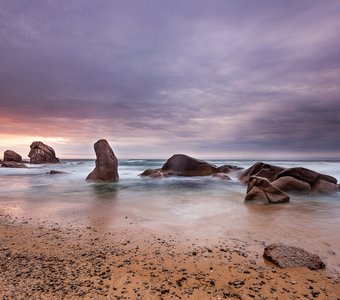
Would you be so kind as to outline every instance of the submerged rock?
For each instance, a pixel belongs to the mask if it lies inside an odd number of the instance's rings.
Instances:
[[[50,171],[45,174],[49,174],[52,175],[61,174],[69,174],[69,173],[61,171],[54,170],[50,170]]]
[[[28,168],[26,164],[18,162],[12,161],[9,161],[5,162],[1,162],[1,167],[12,168]]]
[[[55,163],[59,163],[59,159],[56,156],[54,149],[40,141],[36,141],[32,143],[30,147],[31,149],[28,155],[30,158],[30,163],[33,164]]]
[[[241,167],[240,167],[233,165],[221,165],[223,166],[219,166],[217,169],[219,173],[225,173],[225,174],[237,171],[240,171],[244,169]]]
[[[290,197],[282,191],[271,184],[268,179],[256,176],[252,176],[249,181],[247,191],[244,202],[253,202],[259,204],[282,203],[289,202]]]
[[[223,180],[231,180],[231,178],[227,175],[224,173],[218,173],[214,174],[211,176],[216,177]]]
[[[18,162],[22,162],[22,157],[17,153],[11,150],[6,150],[4,153],[4,160],[2,161],[7,162],[11,161]]]
[[[168,175],[166,174],[160,169],[148,169],[144,171],[138,175],[142,177],[159,178],[165,177]]]
[[[97,141],[94,145],[96,156],[96,166],[92,172],[87,176],[86,180],[98,180],[111,181],[115,181],[119,179],[118,168],[118,161],[112,149],[109,144],[105,139],[102,139]]]
[[[312,270],[324,269],[326,266],[325,264],[318,255],[309,253],[309,252],[301,248],[289,246],[281,244],[271,244],[265,248],[263,256],[268,260],[279,266],[281,268],[302,267],[306,267]]]

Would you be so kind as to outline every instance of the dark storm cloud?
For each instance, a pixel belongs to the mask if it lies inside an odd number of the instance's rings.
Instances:
[[[24,129],[28,133],[34,121],[34,131],[48,136],[46,121],[50,124],[49,130],[65,136],[107,135],[113,138],[131,136],[147,136],[157,140],[158,145],[166,144],[170,138],[175,147],[202,149],[202,155],[224,151],[261,150],[285,151],[336,152],[340,147],[337,137],[339,131],[340,83],[340,4],[333,1],[94,1],[2,1],[0,5],[0,118],[6,118],[7,124],[0,124],[1,132],[20,134]]]

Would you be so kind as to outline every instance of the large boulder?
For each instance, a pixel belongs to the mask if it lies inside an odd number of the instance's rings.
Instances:
[[[301,267],[306,267],[312,270],[324,269],[326,266],[325,264],[318,255],[309,253],[309,252],[301,248],[295,247],[279,244],[271,244],[265,248],[263,256],[268,260],[279,266],[280,268]]]
[[[324,174],[319,173],[315,171],[306,168],[300,167],[296,167],[294,168],[289,168],[285,169],[279,173],[277,174],[276,179],[286,176],[294,177],[295,178],[302,181],[308,182],[311,186],[314,185],[319,178],[323,178],[322,179],[336,184],[337,183],[337,179],[331,176]]]
[[[209,163],[203,160],[201,160],[182,154],[176,154],[169,158],[163,166],[161,170],[165,173],[170,175],[185,176],[207,176],[212,175],[218,173],[218,169],[216,166]]]
[[[320,177],[313,185],[312,187],[312,191],[318,193],[335,193],[337,190],[337,184],[333,182],[331,182]]]
[[[284,170],[276,175],[276,180],[286,177],[291,177],[297,180],[308,183],[310,185],[313,192],[326,193],[334,193],[337,189],[337,179],[331,176],[325,174],[319,173],[309,169],[300,167],[290,168]]]
[[[12,161],[16,162],[20,162],[22,161],[22,157],[17,153],[11,150],[6,150],[4,153],[4,157],[3,161],[7,162]]]
[[[284,176],[286,177],[281,177],[276,180],[272,182],[272,185],[281,190],[285,192],[309,192],[311,191],[311,187],[309,183],[307,182],[302,181],[289,176]]]
[[[55,163],[59,163],[59,159],[56,156],[54,149],[40,141],[36,141],[32,143],[30,147],[31,149],[28,155],[30,158],[30,163],[33,164]]]
[[[289,202],[290,197],[282,191],[271,184],[268,179],[255,176],[251,176],[248,183],[247,193],[244,201],[247,203],[251,202],[252,203],[262,204],[281,203]]]
[[[244,171],[240,176],[240,180],[245,183],[248,183],[250,177],[255,175],[255,176],[267,178],[270,182],[274,180],[275,179],[277,174],[285,170],[284,168],[277,166],[268,164],[261,162],[257,162],[252,166]]]
[[[8,162],[3,161],[5,162],[0,162],[1,167],[12,168],[29,168],[26,165],[26,164],[14,161],[6,161]]]
[[[118,161],[112,149],[109,144],[105,139],[102,139],[97,141],[94,145],[94,149],[96,154],[96,166],[92,172],[87,176],[86,180],[95,180],[112,181],[116,181],[119,179],[118,168]]]

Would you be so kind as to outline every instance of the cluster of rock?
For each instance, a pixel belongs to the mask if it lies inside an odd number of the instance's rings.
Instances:
[[[1,163],[1,167],[14,168],[27,168],[26,164],[24,162],[23,164],[22,158],[19,154],[11,150],[6,150],[4,153],[4,158],[2,162]]]
[[[56,157],[54,149],[40,141],[37,141],[32,143],[30,147],[30,151],[28,155],[30,158],[30,163],[33,164],[58,163],[59,163],[59,159]],[[11,150],[6,150],[4,153],[4,158],[1,163],[0,161],[1,167],[16,168],[27,168],[27,166],[22,159],[21,155]]]
[[[258,162],[240,174],[240,181],[247,184],[247,190],[245,198],[245,202],[253,202],[263,204],[289,202],[290,198],[287,192],[307,192],[330,193],[335,192],[338,188],[337,179],[331,176],[319,173],[302,167],[292,168],[285,168],[260,162]],[[215,176],[224,179],[230,180],[227,174],[234,172],[239,172],[244,169],[233,165],[217,166],[206,161],[194,158],[184,154],[175,154],[167,160],[161,168],[146,170],[139,175],[143,177],[158,178],[173,176]],[[105,139],[101,139],[94,144],[94,148],[96,155],[96,165],[93,171],[87,176],[86,180],[92,180],[115,181],[119,180],[118,167],[118,160],[109,144]],[[56,156],[54,149],[40,141],[31,143],[29,155],[31,164],[59,163],[59,159]],[[22,157],[14,151],[6,150],[4,154],[4,160],[0,163],[2,167],[6,167],[27,168],[26,164],[22,161]],[[48,174],[59,174],[63,172],[53,170]]]
[[[282,203],[287,202],[291,199],[285,192],[306,192],[329,193],[334,193],[337,189],[337,179],[331,176],[319,173],[312,170],[301,167],[289,168],[283,168],[278,166],[267,164],[262,162],[258,162],[243,172],[240,177],[241,181],[248,184],[245,202],[250,201],[263,204],[274,203]]]

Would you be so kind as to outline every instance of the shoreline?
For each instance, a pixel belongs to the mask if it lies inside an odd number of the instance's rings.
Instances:
[[[30,298],[53,299],[302,299],[340,299],[340,275],[329,270],[312,271],[306,268],[280,269],[262,258],[263,251],[254,251],[253,241],[230,238],[215,240],[192,238],[178,234],[157,231],[140,227],[128,218],[122,216],[121,226],[105,230],[99,226],[75,226],[71,223],[61,225],[57,223],[31,219],[27,217],[19,217],[0,209],[0,234],[1,238],[0,253],[1,260],[0,287],[0,296],[4,299],[25,299]]]

